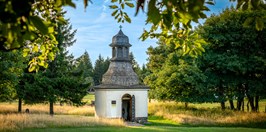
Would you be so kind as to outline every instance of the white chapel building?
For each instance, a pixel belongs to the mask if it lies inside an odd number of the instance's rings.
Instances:
[[[121,29],[112,39],[112,43],[109,45],[112,49],[112,57],[110,61],[109,69],[107,71],[103,76],[102,80],[102,84],[94,87],[95,91],[95,103],[96,117],[105,118],[122,118],[127,121],[138,122],[147,122],[148,112],[148,93],[149,87],[139,84],[139,80],[137,74],[133,71],[129,56],[129,49],[131,45],[127,36],[123,33]]]

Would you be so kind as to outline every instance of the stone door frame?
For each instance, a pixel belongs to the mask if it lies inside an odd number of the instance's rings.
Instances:
[[[133,102],[135,102],[135,98],[134,95],[132,96],[129,94],[124,94],[121,99],[121,117],[126,121],[134,121],[135,119],[135,103],[132,105]],[[125,105],[127,106],[124,106]]]

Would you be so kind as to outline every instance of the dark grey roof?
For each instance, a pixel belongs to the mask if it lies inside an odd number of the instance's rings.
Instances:
[[[114,36],[113,35],[112,42],[110,45],[111,47],[118,46],[131,47],[131,43],[130,45],[129,40],[128,36],[127,36],[123,33],[121,29],[120,29],[118,33]]]
[[[96,89],[151,89],[147,86],[143,85],[132,85],[128,86],[113,84],[101,84],[93,87]]]

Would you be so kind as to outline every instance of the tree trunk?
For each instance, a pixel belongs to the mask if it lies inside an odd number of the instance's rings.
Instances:
[[[224,110],[225,110],[226,106],[225,108],[225,102],[223,101],[219,102],[221,103],[221,109]]]
[[[252,97],[248,95],[247,95],[251,109],[252,112],[255,112],[254,97]]]
[[[53,102],[50,102],[50,115],[53,116],[54,114]]]
[[[242,101],[242,110],[244,113],[244,98]]]
[[[247,107],[247,112],[249,112],[249,99],[246,105]]]
[[[238,97],[237,102],[237,110],[240,111],[241,109],[241,107],[243,103],[241,103],[245,100],[241,97]]]
[[[185,107],[187,110],[188,106],[188,102],[185,102]]]
[[[18,112],[21,113],[22,111],[22,100],[23,99],[19,98],[18,103]]]
[[[230,105],[230,109],[233,110],[235,110],[234,104],[232,99],[229,100]]]
[[[259,112],[259,96],[255,96],[255,111],[258,112]]]

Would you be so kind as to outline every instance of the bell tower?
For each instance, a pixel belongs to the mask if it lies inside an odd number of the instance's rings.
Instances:
[[[123,27],[121,26],[120,25],[120,29],[118,33],[114,36],[113,35],[112,42],[109,46],[112,47],[112,56],[111,61],[130,61],[129,54],[129,49],[132,45],[129,42],[129,40],[127,36],[125,35],[124,34],[121,29]]]

